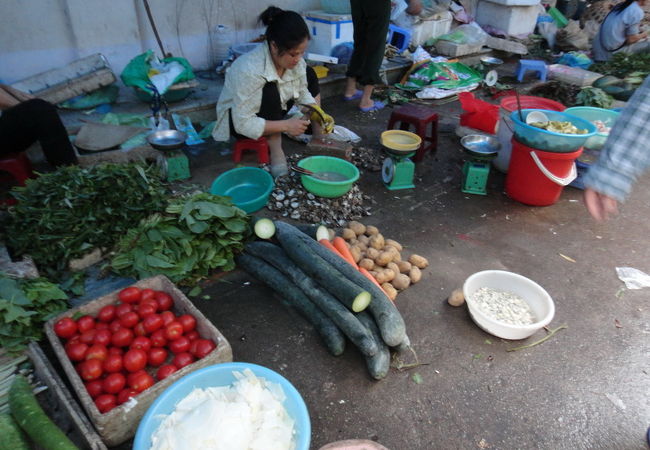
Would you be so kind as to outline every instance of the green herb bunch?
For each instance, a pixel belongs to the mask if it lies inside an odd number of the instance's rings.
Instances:
[[[614,100],[612,96],[611,96],[601,89],[588,86],[590,87],[583,87],[577,95],[576,100],[576,105],[581,105],[602,108],[606,109],[610,108]]]
[[[121,275],[143,278],[159,274],[166,275],[172,282],[189,284],[208,275],[210,271],[218,268],[225,271],[235,269],[234,255],[243,249],[243,242],[250,234],[249,219],[245,212],[233,205],[229,198],[205,193],[172,199],[163,214],[156,214],[146,219],[136,228],[129,230],[117,246],[116,255],[111,262],[111,268]]]
[[[5,242],[16,256],[30,254],[40,270],[50,276],[57,276],[65,270],[70,260],[83,256],[94,248],[109,248],[132,227],[136,226],[144,218],[164,208],[166,197],[165,187],[156,166],[144,167],[137,164],[110,164],[106,163],[90,168],[66,167],[28,181],[25,187],[14,188],[12,194],[19,202],[11,208],[3,223]]]
[[[43,323],[68,308],[67,295],[56,285],[43,278],[31,279],[14,279],[0,272],[0,347],[10,351],[18,351],[31,341],[41,339],[43,334]]]

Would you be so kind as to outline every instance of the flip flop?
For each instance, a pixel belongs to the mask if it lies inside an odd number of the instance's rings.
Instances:
[[[343,95],[343,100],[346,101],[352,101],[360,99],[363,95],[363,92],[360,90],[356,90],[354,94],[350,96],[347,96]]]
[[[365,112],[370,112],[377,111],[384,108],[386,106],[383,102],[379,101],[374,101],[373,105],[369,107],[359,107],[360,111]]]
[[[285,162],[280,164],[272,165],[270,167],[270,171],[273,178],[277,178],[288,174],[288,166]]]

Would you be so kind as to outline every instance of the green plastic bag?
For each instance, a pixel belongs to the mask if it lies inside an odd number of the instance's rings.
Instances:
[[[481,74],[475,70],[461,63],[456,63],[424,61],[413,68],[408,76],[407,81],[403,84],[396,84],[395,86],[401,89],[412,91],[418,91],[428,87],[434,87],[442,89],[452,89],[470,86],[470,85],[481,82],[482,78]]]
[[[64,109],[79,110],[92,108],[102,104],[111,104],[115,102],[118,96],[119,88],[114,84],[102,87],[84,95],[80,95],[71,99],[65,101],[58,104],[59,107]]]
[[[124,69],[120,76],[125,85],[139,88],[151,94],[154,94],[150,84],[149,73],[151,66],[150,62],[156,57],[151,49],[149,51],[137,56],[130,61]],[[192,68],[188,61],[185,58],[177,57],[162,58],[162,62],[168,63],[171,62],[177,62],[183,66],[185,70],[174,79],[174,83],[184,82],[195,78]]]

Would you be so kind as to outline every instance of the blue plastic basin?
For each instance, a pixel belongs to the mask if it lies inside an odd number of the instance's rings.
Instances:
[[[581,107],[572,107],[565,110],[566,113],[576,116],[589,121],[592,123],[598,120],[603,122],[605,126],[611,128],[619,117],[620,113],[617,111],[594,107],[579,106]],[[597,131],[595,135],[587,139],[584,145],[587,148],[596,150],[601,149],[608,137],[609,133],[607,132],[599,132]]]
[[[516,110],[512,112],[510,117],[514,125],[514,135],[518,141],[527,146],[536,149],[545,151],[562,153],[567,152],[572,152],[583,146],[588,139],[596,134],[596,128],[594,124],[589,121],[573,115],[562,112],[548,110],[534,109],[522,109],[521,113],[523,120],[520,119],[520,113]],[[567,134],[551,132],[543,129],[526,124],[525,120],[528,114],[533,111],[540,111],[546,114],[550,121],[570,122],[579,129],[583,129],[587,130],[587,134]]]
[[[141,420],[136,433],[133,446],[133,450],[149,450],[151,446],[151,437],[162,422],[164,417],[172,413],[177,403],[196,388],[216,387],[230,385],[236,380],[233,374],[234,371],[241,372],[245,369],[249,369],[257,376],[280,385],[286,397],[283,404],[289,414],[294,420],[296,450],[309,450],[311,431],[310,417],[306,406],[300,394],[288,380],[276,372],[264,367],[248,363],[234,362],[209,366],[191,373],[181,378],[167,388],[151,405]]]
[[[215,179],[210,189],[211,194],[231,197],[234,204],[249,214],[258,210],[264,207],[268,201],[268,198],[274,186],[273,177],[265,170],[253,167],[240,167],[225,172]]]

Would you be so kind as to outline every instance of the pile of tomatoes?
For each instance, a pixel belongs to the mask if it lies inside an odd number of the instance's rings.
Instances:
[[[202,338],[196,329],[196,318],[189,314],[176,315],[171,311],[174,299],[166,292],[132,286],[118,292],[119,303],[104,306],[95,317],[85,315],[74,320],[69,317],[58,320],[54,325],[54,331],[64,343],[66,353],[82,379],[89,394],[100,412],[105,413],[126,401],[182,368],[207,355],[215,349],[216,345],[212,340]]]

